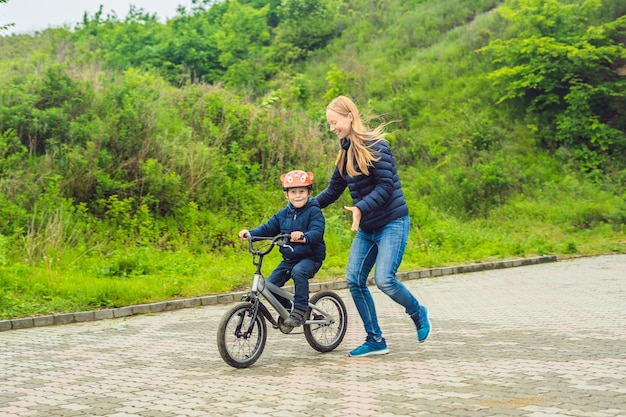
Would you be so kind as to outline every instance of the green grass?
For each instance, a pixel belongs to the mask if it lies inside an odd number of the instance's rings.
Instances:
[[[0,263],[0,319],[6,319],[62,312],[83,311],[221,293],[249,288],[254,267],[245,242],[237,241],[234,246],[220,253],[193,254],[185,250],[167,251],[145,248],[123,250],[107,255],[75,253],[70,249],[64,251],[62,258],[32,266]],[[626,237],[624,225],[610,223],[611,213],[621,212],[620,202],[610,196],[595,192],[593,199],[585,199],[566,190],[546,192],[551,198],[533,199],[520,196],[502,207],[492,210],[488,218],[461,220],[428,208],[425,202],[418,204],[412,213],[412,228],[406,253],[399,271],[412,271],[426,268],[547,255],[566,257],[612,253],[626,253]],[[352,235],[349,229],[349,219],[338,206],[327,209],[327,235],[328,257],[314,281],[342,280]],[[278,251],[274,251],[266,259],[264,271],[267,276],[280,259]]]

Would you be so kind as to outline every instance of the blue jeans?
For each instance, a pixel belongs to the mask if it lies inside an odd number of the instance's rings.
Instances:
[[[281,287],[291,278],[294,282],[294,307],[305,309],[308,307],[309,291],[309,279],[313,277],[321,267],[322,262],[307,258],[297,261],[282,260],[279,264],[272,272],[266,281]],[[281,296],[276,295],[276,297],[285,308],[290,308],[290,302]]]
[[[404,217],[390,222],[380,229],[370,233],[365,232],[361,229],[358,230],[351,246],[346,273],[346,280],[356,307],[364,325],[368,340],[380,340],[382,333],[378,323],[374,302],[367,285],[368,274],[376,264],[374,279],[377,287],[394,301],[404,307],[407,314],[414,317],[419,311],[419,303],[403,283],[397,280],[396,275],[404,254],[408,238],[410,226],[410,219],[408,215]]]

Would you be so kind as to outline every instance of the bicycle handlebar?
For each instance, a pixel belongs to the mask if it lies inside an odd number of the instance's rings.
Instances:
[[[245,237],[248,239],[249,247],[249,251],[253,254],[259,256],[263,256],[269,253],[276,245],[281,246],[286,246],[290,238],[290,234],[280,234],[273,237],[253,236],[248,233]],[[254,249],[253,247],[253,243],[259,241],[271,241],[267,249],[263,251]]]

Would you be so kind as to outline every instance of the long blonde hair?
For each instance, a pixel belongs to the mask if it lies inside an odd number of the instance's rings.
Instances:
[[[350,98],[343,96],[338,96],[328,104],[326,110],[331,110],[342,116],[346,117],[352,113],[351,132],[350,138],[351,144],[347,151],[341,148],[336,160],[336,164],[342,176],[345,176],[344,167],[348,175],[353,176],[361,174],[369,175],[369,168],[373,166],[380,158],[375,155],[371,148],[385,137],[384,129],[385,124],[380,125],[376,128],[371,130],[364,125],[362,121],[358,110],[355,104]]]

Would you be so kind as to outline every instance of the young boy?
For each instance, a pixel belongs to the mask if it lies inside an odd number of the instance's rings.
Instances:
[[[326,255],[326,248],[324,240],[325,220],[319,205],[315,200],[310,198],[312,189],[313,173],[300,170],[294,170],[280,177],[285,196],[288,200],[288,204],[271,217],[268,222],[251,230],[244,229],[239,232],[238,236],[245,240],[248,234],[255,236],[275,236],[279,234],[290,234],[290,247],[279,247],[283,259],[270,275],[267,281],[281,287],[292,277],[295,286],[293,309],[284,324],[290,327],[297,327],[302,325],[305,319],[309,296],[309,280],[319,270]]]

